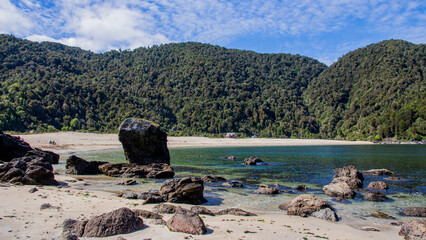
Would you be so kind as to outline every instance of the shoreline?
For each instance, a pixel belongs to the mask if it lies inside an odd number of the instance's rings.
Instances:
[[[85,133],[77,132],[55,132],[53,133],[32,134],[22,135],[14,135],[21,137],[33,147],[53,151],[59,154],[65,154],[71,152],[77,152],[98,151],[122,149],[122,146],[118,139],[118,134],[112,134]],[[372,142],[362,141],[331,140],[315,139],[290,139],[268,138],[252,138],[234,139],[218,138],[196,137],[172,137],[168,136],[168,148],[198,148],[221,147],[244,147],[267,146],[312,146],[335,145],[372,145]],[[56,141],[56,146],[48,143],[52,140]]]

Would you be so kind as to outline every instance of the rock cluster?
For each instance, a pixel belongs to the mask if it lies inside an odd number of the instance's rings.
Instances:
[[[335,214],[334,210],[328,203],[321,199],[312,195],[304,194],[298,196],[295,198],[280,205],[279,208],[283,210],[286,210],[288,215],[297,215],[302,217],[306,217],[312,215],[316,217],[332,221],[337,221],[338,219],[337,215]]]
[[[338,168],[334,169],[335,174],[333,180],[330,184],[323,187],[324,194],[335,197],[346,199],[351,199],[357,194],[353,190],[357,189],[362,187],[364,178],[361,172],[359,172],[354,166],[350,165],[342,168]]]
[[[128,163],[134,163],[143,165],[147,165],[153,163],[161,163],[170,164],[170,157],[167,145],[167,134],[156,124],[147,120],[135,118],[127,118],[121,125],[119,129],[119,135],[118,133],[119,141],[122,143],[126,158]]]

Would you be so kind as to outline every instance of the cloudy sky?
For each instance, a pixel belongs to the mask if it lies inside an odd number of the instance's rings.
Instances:
[[[348,51],[387,39],[402,39],[415,43],[426,43],[426,1],[422,0],[243,0],[237,1],[223,0],[55,0],[38,1],[34,0],[0,0],[0,32],[35,41],[53,41],[97,52],[102,52],[114,49],[132,49],[143,46],[150,46],[164,43],[193,41],[213,44],[231,48],[243,49],[263,53],[287,53],[298,54],[315,58],[327,64],[331,64]]]

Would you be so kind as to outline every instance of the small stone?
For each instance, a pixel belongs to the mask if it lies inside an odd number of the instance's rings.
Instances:
[[[374,231],[379,232],[380,230],[380,229],[373,227],[362,227],[361,230],[366,231]]]
[[[29,193],[33,193],[39,190],[35,187],[31,189],[30,188]]]

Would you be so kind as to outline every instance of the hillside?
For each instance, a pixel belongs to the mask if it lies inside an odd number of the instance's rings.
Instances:
[[[41,130],[76,130],[114,132],[124,118],[134,116],[150,119],[158,123],[172,135],[201,135],[222,136],[226,132],[236,132],[244,136],[274,137],[372,139],[376,135],[409,139],[425,136],[424,108],[425,104],[425,45],[416,45],[401,41],[385,41],[347,54],[329,68],[316,60],[298,55],[282,54],[260,54],[248,51],[234,50],[206,44],[189,42],[141,48],[130,51],[112,51],[100,54],[54,43],[37,43],[5,35],[0,35],[0,129],[16,131]]]

